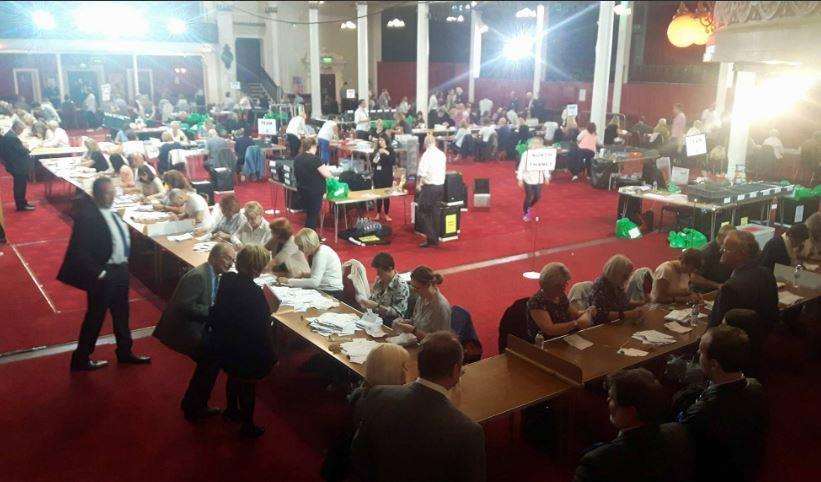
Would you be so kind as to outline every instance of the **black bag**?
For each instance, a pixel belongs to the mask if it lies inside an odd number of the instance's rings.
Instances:
[[[590,170],[590,183],[594,188],[601,189],[606,189],[608,188],[611,175],[618,172],[618,165],[612,162],[597,158],[593,158],[591,161]]]
[[[359,191],[371,189],[371,183],[361,174],[357,173],[354,171],[343,171],[339,176],[339,181],[348,184],[350,191]]]
[[[219,167],[215,168],[210,168],[209,170],[211,177],[211,181],[214,191],[217,192],[232,191],[234,188],[234,173],[230,168],[224,167]]]

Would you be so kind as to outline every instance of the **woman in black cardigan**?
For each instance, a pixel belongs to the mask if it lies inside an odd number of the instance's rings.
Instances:
[[[270,254],[263,246],[249,244],[238,253],[236,261],[237,273],[230,272],[221,276],[217,295],[210,318],[212,345],[221,367],[229,375],[226,387],[227,406],[223,416],[228,420],[242,422],[241,436],[259,437],[265,430],[253,423],[256,381],[266,377],[276,360],[270,317],[271,309],[260,287],[253,283],[270,261]]]
[[[382,136],[377,139],[377,150],[374,154],[372,159],[373,169],[373,187],[376,189],[392,187],[394,178],[393,171],[396,158],[395,153],[390,143],[386,137]],[[377,214],[377,218],[381,220],[384,212],[384,220],[390,222],[391,219],[389,215],[390,203],[390,198],[376,199]]]

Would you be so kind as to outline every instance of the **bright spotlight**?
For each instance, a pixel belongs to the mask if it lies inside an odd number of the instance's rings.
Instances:
[[[179,19],[172,19],[167,22],[167,28],[168,32],[172,35],[180,35],[184,34],[187,30],[187,23]]]
[[[529,35],[522,34],[512,38],[506,41],[503,50],[503,55],[508,59],[514,61],[520,60],[531,55],[534,41]]]
[[[536,18],[537,15],[535,10],[528,8],[524,8],[516,12],[516,18]]]
[[[805,98],[808,92],[818,80],[814,75],[793,73],[769,78],[762,80],[758,86],[752,89],[746,96],[742,93],[742,99],[735,101],[741,103],[740,113],[747,116],[751,120],[774,118],[792,109],[797,102]]]
[[[52,30],[55,26],[55,22],[54,18],[51,13],[43,10],[39,10],[32,13],[32,20],[36,28],[40,30]]]
[[[106,4],[102,2],[87,4],[74,12],[74,25],[82,32],[92,34],[100,34],[104,36],[114,38],[122,36],[140,36],[148,32],[148,23],[141,12],[127,5],[111,4]]]

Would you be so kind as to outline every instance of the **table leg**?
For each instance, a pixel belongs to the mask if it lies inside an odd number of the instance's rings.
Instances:
[[[336,203],[332,203],[333,207],[334,223],[334,235],[335,245],[338,244],[338,206]]]

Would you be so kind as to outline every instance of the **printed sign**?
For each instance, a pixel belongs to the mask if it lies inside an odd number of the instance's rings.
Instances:
[[[258,133],[261,135],[277,135],[276,119],[269,119],[259,118],[257,122],[258,122]]]
[[[706,134],[696,134],[698,135],[686,136],[685,141],[686,153],[688,157],[691,157],[701,155],[706,155],[707,153]]]
[[[445,216],[445,227],[444,234],[448,235],[453,234],[457,232],[457,214],[449,214]]]
[[[569,104],[566,106],[566,110],[567,116],[571,116],[575,117],[578,116],[578,105],[576,104]]]
[[[111,84],[106,83],[108,84],[104,84],[100,85],[101,101],[107,102],[111,100]]]
[[[586,100],[586,89],[579,89],[578,100],[578,101],[583,102]]]
[[[557,154],[557,148],[542,148],[525,151],[526,162],[527,162],[526,166],[528,171],[551,171],[555,170]]]
[[[231,89],[236,90],[240,90],[241,88],[241,83],[238,81],[232,81],[230,85],[231,85]]]
[[[348,99],[352,100],[356,98],[356,93],[355,89],[347,89],[346,92],[346,96],[345,94],[346,99]]]
[[[670,179],[673,184],[678,185],[687,185],[689,181],[689,169],[676,166],[673,166]]]

